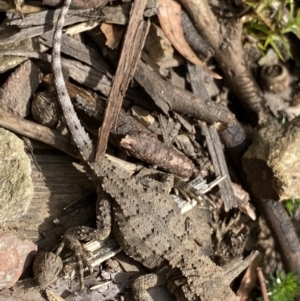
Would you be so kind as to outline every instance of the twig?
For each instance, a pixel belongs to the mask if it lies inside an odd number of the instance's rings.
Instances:
[[[260,267],[257,267],[257,274],[259,281],[262,293],[263,301],[269,301],[269,296],[268,298],[267,290],[265,282],[265,279],[262,271]]]
[[[237,123],[234,116],[225,108],[221,105],[214,102],[206,98],[198,96],[188,91],[175,86],[161,79],[159,75],[152,71],[142,62],[140,62],[137,68],[134,78],[146,91],[152,98],[157,106],[167,115],[170,110],[183,114],[187,114],[201,120],[208,122],[216,122],[218,121],[226,125]]]
[[[78,157],[76,152],[70,143],[70,139],[60,134],[56,131],[52,130],[47,127],[43,126],[27,120],[25,120],[5,111],[0,107],[0,126],[19,134],[27,137],[44,143],[54,147],[62,151],[71,156],[76,158]]]
[[[133,5],[122,49],[121,54],[116,72],[109,95],[107,107],[105,111],[102,127],[99,131],[99,137],[95,160],[97,161],[104,153],[106,149],[109,135],[111,129],[116,127],[117,119],[122,105],[122,101],[129,84],[135,72],[148,31],[150,23],[143,21],[143,13],[147,3],[147,0],[140,0],[133,2]]]

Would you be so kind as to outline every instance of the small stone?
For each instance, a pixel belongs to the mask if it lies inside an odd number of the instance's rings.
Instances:
[[[63,267],[63,263],[61,257],[53,253],[49,252],[42,252],[37,254],[34,261],[33,268],[34,278],[36,282],[40,287],[42,289],[46,289],[46,288],[57,280],[60,273]]]
[[[0,203],[0,225],[7,221],[16,219],[25,214],[27,211],[33,196],[33,185],[31,177],[31,168],[30,161],[24,150],[23,141],[14,134],[0,127]]]
[[[300,197],[300,162],[299,158],[300,140],[300,116],[283,125],[278,123],[271,124],[261,129],[255,134],[253,142],[242,159],[243,167],[254,194],[261,199],[267,199],[267,198],[283,200],[291,198],[296,198]]]
[[[12,233],[1,230],[0,233],[0,289],[5,288],[9,288],[15,284],[19,278],[25,268],[30,264],[37,249],[37,246],[33,243],[27,240],[23,240],[18,238]]]

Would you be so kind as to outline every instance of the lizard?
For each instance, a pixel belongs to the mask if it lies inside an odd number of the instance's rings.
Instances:
[[[104,239],[109,235],[111,223],[113,234],[127,255],[140,262],[150,269],[166,264],[172,269],[177,271],[181,277],[183,283],[179,288],[177,296],[178,300],[187,300],[216,301],[222,299],[229,301],[236,301],[236,296],[229,286],[232,279],[228,278],[228,273],[211,261],[209,257],[202,253],[198,245],[186,229],[190,218],[181,215],[177,206],[169,194],[159,187],[155,181],[150,179],[147,185],[143,185],[141,181],[134,176],[126,178],[119,170],[118,166],[103,155],[97,162],[93,162],[94,154],[93,142],[80,124],[67,91],[61,68],[60,53],[60,42],[65,18],[72,0],[65,0],[62,7],[56,26],[53,38],[52,59],[52,69],[54,77],[54,83],[60,105],[62,109],[65,121],[83,162],[91,176],[97,184],[98,191],[103,191],[112,198],[112,207],[108,198],[102,198],[99,193],[98,202],[97,230],[92,231],[87,227],[77,227],[69,229],[65,234],[61,244],[57,251],[58,254],[65,245],[74,251],[79,262],[81,286],[83,289],[83,269],[84,253],[79,240]],[[133,295],[135,300],[143,301],[150,300],[148,294],[144,289],[166,281],[157,274],[153,273],[138,277],[133,284]],[[111,220],[110,208],[113,212]]]

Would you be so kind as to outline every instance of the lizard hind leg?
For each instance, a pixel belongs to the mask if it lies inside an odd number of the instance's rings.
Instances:
[[[91,274],[93,273],[93,269],[87,259],[88,253],[81,244],[80,240],[89,240],[88,237],[91,237],[91,234],[96,230],[89,227],[81,226],[77,226],[79,227],[74,227],[66,231],[63,237],[61,244],[57,250],[56,254],[59,255],[63,248],[65,246],[74,252],[76,259],[79,273],[80,281],[80,290],[82,291],[84,288],[84,266],[87,266]]]
[[[103,240],[107,238],[111,231],[111,206],[110,201],[107,197],[101,193],[98,194],[97,207],[96,209],[97,213],[97,229],[85,226],[81,226],[73,227],[67,230],[63,236],[62,242],[57,250],[56,254],[58,255],[62,250],[64,246],[68,247],[69,249],[73,251],[76,257],[79,272],[80,280],[80,290],[83,290],[84,286],[84,266],[87,266],[91,274],[93,273],[93,269],[88,260],[89,252],[85,250],[81,242],[82,241]]]

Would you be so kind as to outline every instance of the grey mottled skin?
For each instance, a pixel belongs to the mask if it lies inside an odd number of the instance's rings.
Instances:
[[[89,159],[92,155],[92,143],[79,121],[73,108],[65,86],[60,63],[60,42],[63,25],[71,0],[66,0],[62,8],[55,31],[52,56],[52,63],[56,89],[66,122],[85,164],[99,187],[100,183],[104,191],[113,198],[112,204],[113,214],[112,230],[115,237],[128,255],[142,263],[149,268],[153,268],[167,262],[170,267],[178,270],[183,280],[179,300],[188,300],[217,301],[222,300],[235,301],[236,297],[229,287],[230,280],[226,276],[222,268],[218,267],[206,256],[200,252],[199,245],[195,242],[194,237],[189,236],[186,228],[190,221],[188,217],[181,215],[178,208],[169,194],[163,191],[154,180],[149,180],[147,186],[142,185],[135,177],[126,178],[119,168],[104,156],[97,162],[91,163]],[[102,228],[91,233],[87,227],[71,229],[65,234],[63,243],[74,250],[82,268],[84,257],[84,252],[78,239],[75,238],[75,234],[79,235],[79,239],[103,238],[109,234],[107,230],[109,222],[102,222]],[[148,294],[143,289],[162,282],[156,274],[150,274],[135,281],[133,287],[134,299],[140,301],[151,300]],[[101,208],[98,213],[102,215],[98,222],[102,219],[107,221],[110,206],[107,199],[99,197],[98,203]],[[83,275],[81,271],[81,281],[83,281]]]

